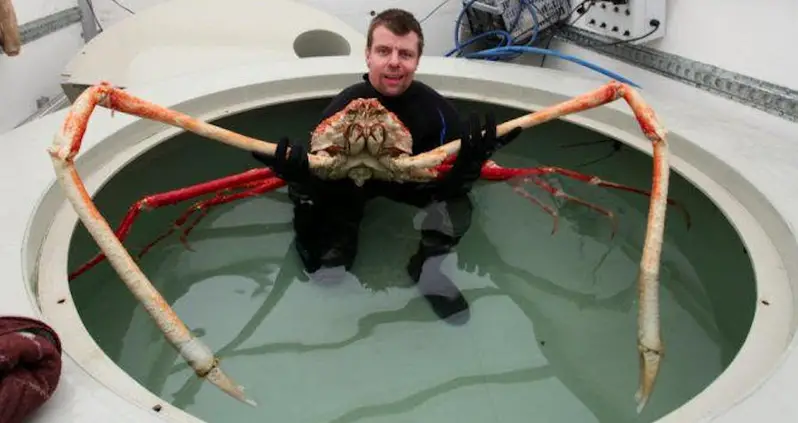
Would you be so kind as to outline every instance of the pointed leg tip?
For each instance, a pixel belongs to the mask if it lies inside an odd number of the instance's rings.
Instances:
[[[648,401],[648,396],[642,397],[641,399],[641,395],[639,393],[636,397],[637,406],[636,409],[637,414],[640,414],[646,405]]]
[[[650,388],[649,381],[644,381],[638,388],[637,392],[635,393],[636,411],[639,415],[647,404],[650,396]]]
[[[206,376],[207,380],[232,397],[253,407],[257,407],[257,403],[253,400],[246,397],[243,387],[237,384],[217,366],[212,369]]]
[[[637,403],[637,413],[639,414],[647,404],[654,386],[655,380],[658,374],[662,354],[660,350],[649,349],[643,349],[641,355],[642,369],[642,377],[637,391],[635,395],[635,399]]]

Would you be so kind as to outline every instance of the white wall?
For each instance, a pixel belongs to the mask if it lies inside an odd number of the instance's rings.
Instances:
[[[0,133],[11,129],[37,110],[37,99],[41,97],[53,98],[61,93],[59,74],[68,61],[84,45],[81,25],[78,23],[22,46],[20,54],[14,57],[0,55],[0,115]],[[77,6],[77,0],[12,0],[20,26],[39,18]]]

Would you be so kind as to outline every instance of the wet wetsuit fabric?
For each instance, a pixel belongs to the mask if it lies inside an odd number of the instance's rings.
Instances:
[[[428,259],[446,254],[458,243],[471,224],[472,205],[465,189],[440,201],[436,201],[438,183],[398,183],[370,180],[362,187],[358,188],[349,180],[326,182],[323,190],[304,189],[308,184],[290,184],[289,194],[295,205],[294,225],[296,233],[296,247],[308,272],[313,272],[322,267],[344,266],[350,270],[357,254],[360,221],[367,201],[379,196],[428,210],[422,225],[421,240],[417,253],[408,261],[408,273],[442,319],[468,308],[468,304],[454,285],[440,275],[421,279],[422,268]],[[368,81],[364,74],[363,82],[350,86],[335,97],[322,113],[321,121],[340,111],[355,98],[376,98],[403,122],[413,136],[413,155],[434,149],[447,141],[459,138],[462,132],[459,115],[451,103],[425,84],[415,80],[402,95],[390,97],[381,95]],[[438,267],[431,263],[429,271],[434,273]]]
[[[439,269],[442,258],[456,246],[471,224],[473,206],[468,195],[472,184],[478,179],[480,167],[487,157],[464,157],[448,179],[426,183],[399,183],[374,180],[368,180],[363,187],[357,187],[350,179],[321,181],[311,174],[295,170],[307,168],[306,148],[292,148],[292,157],[279,163],[271,158],[255,156],[261,162],[274,168],[277,174],[288,181],[290,199],[294,204],[295,245],[307,272],[312,273],[320,269],[343,266],[350,271],[357,254],[360,224],[366,203],[371,199],[380,197],[426,209],[418,251],[409,259],[407,272],[438,315],[443,319],[468,309],[468,304],[458,289]],[[401,96],[384,96],[374,89],[364,74],[363,81],[347,88],[337,95],[325,109],[320,120],[326,119],[339,111],[355,98],[376,98],[403,122],[413,136],[413,155],[436,148],[446,142],[463,137],[465,133],[459,115],[450,102],[425,84],[415,80]],[[285,149],[289,141],[284,138],[278,145],[276,157],[285,157]],[[470,139],[482,139],[481,132],[474,132]],[[489,155],[496,148],[492,146],[481,154]]]

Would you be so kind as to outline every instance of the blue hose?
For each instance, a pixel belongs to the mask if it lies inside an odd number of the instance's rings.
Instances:
[[[524,46],[507,46],[484,50],[470,54],[466,57],[473,58],[478,58],[482,56],[492,56],[498,54],[503,54],[504,52],[515,53],[532,53],[543,54],[560,58],[580,65],[600,73],[608,77],[633,86],[639,88],[637,84],[625,77],[621,75],[601,67],[588,61],[552,50],[534,47]]]
[[[498,30],[489,31],[476,36],[463,43],[460,42],[459,29],[466,12],[476,0],[470,0],[467,4],[463,7],[456,21],[454,35],[455,47],[444,55],[448,57],[455,55],[469,59],[481,59],[494,61],[511,59],[527,53],[538,54],[552,56],[575,63],[595,71],[615,80],[628,84],[637,88],[642,88],[637,84],[625,77],[588,61],[553,50],[530,46],[538,38],[539,22],[536,11],[532,5],[531,0],[519,0],[531,13],[534,23],[532,36],[528,42],[522,45],[516,45],[512,33],[520,18],[520,12],[508,31]],[[499,46],[472,53],[463,53],[464,49],[478,40],[491,36],[502,36],[502,42]]]

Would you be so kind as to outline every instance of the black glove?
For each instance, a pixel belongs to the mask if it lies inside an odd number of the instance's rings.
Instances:
[[[461,138],[461,146],[451,170],[443,179],[440,186],[443,196],[456,194],[468,191],[473,183],[479,179],[482,167],[489,158],[499,149],[513,141],[522,131],[522,127],[517,127],[502,136],[496,136],[496,129],[495,116],[490,112],[486,114],[484,128],[480,124],[477,114],[471,114],[468,124],[464,124],[465,129]],[[481,134],[484,129],[485,133]]]
[[[309,182],[313,175],[310,170],[306,149],[302,146],[298,145],[292,145],[290,141],[287,137],[282,137],[278,143],[273,157],[257,152],[252,152],[253,157],[260,162],[274,170],[277,176],[289,183],[304,183]],[[286,156],[286,151],[290,146],[290,153]]]

